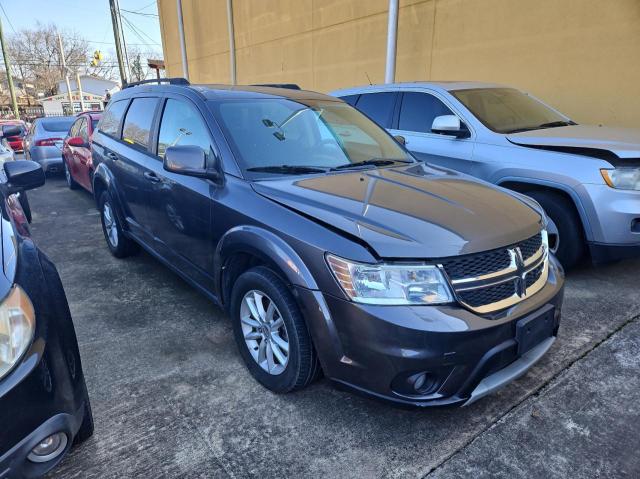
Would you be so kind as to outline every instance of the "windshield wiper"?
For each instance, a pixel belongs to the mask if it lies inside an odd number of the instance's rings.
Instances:
[[[538,128],[549,128],[567,126],[575,125],[577,123],[570,121],[555,121],[551,122],[545,123],[538,125],[537,129]]]
[[[555,121],[541,124],[536,126],[519,128],[511,130],[508,130],[503,133],[508,134],[530,131],[541,129],[575,125],[578,123],[571,121]]]
[[[410,160],[400,159],[393,159],[373,158],[366,160],[352,163],[348,163],[331,168],[331,171],[338,170],[357,168],[368,166],[386,166],[391,165],[395,163],[405,163],[403,164],[414,163]]]
[[[294,165],[271,165],[267,166],[260,166],[247,168],[246,171],[255,172],[275,173],[294,174],[317,173],[322,173],[327,171],[329,169],[325,168],[312,166]]]

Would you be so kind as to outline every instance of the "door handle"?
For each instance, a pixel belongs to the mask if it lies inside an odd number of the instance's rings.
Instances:
[[[159,182],[161,181],[159,177],[153,172],[144,172],[143,176],[149,181],[154,182]]]
[[[111,160],[116,161],[120,160],[119,159],[118,155],[114,153],[109,151],[110,152],[107,152],[105,156]]]

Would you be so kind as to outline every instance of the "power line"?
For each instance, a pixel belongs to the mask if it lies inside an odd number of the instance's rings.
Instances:
[[[131,14],[138,15],[145,17],[159,17],[159,15],[158,14],[148,13],[138,12],[125,9],[121,9],[122,12],[126,12]]]
[[[150,7],[155,4],[156,4],[156,0],[153,1],[145,6],[135,11],[137,13]]]
[[[5,10],[2,4],[0,2],[0,8],[4,14],[5,17],[11,28],[14,33],[17,33]]]
[[[144,40],[140,35],[141,34],[143,35],[151,41],[154,45],[161,46],[160,44],[159,44],[152,38],[142,30],[137,28],[130,20],[125,17],[127,16],[122,16],[122,17],[125,21],[131,30],[135,32],[138,37],[141,41],[145,41]]]

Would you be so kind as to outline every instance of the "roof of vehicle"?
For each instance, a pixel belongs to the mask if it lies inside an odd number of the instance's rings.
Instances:
[[[134,97],[141,93],[160,92],[169,92],[194,93],[207,100],[252,99],[286,98],[293,100],[319,100],[336,101],[335,97],[311,91],[288,88],[281,88],[266,86],[238,85],[210,84],[144,84],[129,87],[113,95],[112,100]]]
[[[436,90],[449,91],[480,88],[504,88],[508,86],[504,85],[485,82],[469,81],[418,81],[414,82],[403,82],[386,84],[368,85],[346,88],[333,91],[331,95],[347,95],[360,93],[368,91],[381,91],[428,88]]]

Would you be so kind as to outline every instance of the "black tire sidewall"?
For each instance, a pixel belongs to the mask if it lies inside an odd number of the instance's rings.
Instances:
[[[584,253],[584,238],[582,224],[578,216],[573,204],[560,195],[550,192],[532,192],[528,194],[538,202],[556,225],[560,239],[560,244],[556,256],[564,268],[568,269],[575,265],[581,258]]]
[[[66,159],[63,159],[63,165],[65,177],[68,187],[72,190],[74,190],[78,188],[78,184],[77,183],[74,179],[68,166]],[[67,171],[69,174],[69,180],[66,179],[66,175]]]
[[[231,297],[231,314],[234,336],[241,355],[252,376],[265,387],[277,393],[289,392],[305,385],[308,381],[302,378],[306,373],[302,363],[312,363],[312,358],[302,357],[301,350],[308,351],[314,354],[310,343],[311,341],[294,298],[282,281],[273,272],[263,267],[258,267],[244,273],[239,277],[234,285]],[[242,299],[247,292],[254,289],[264,292],[275,303],[285,323],[289,342],[289,357],[285,371],[278,375],[272,375],[263,370],[256,362],[247,348],[242,330],[240,318],[240,311]],[[301,342],[307,343],[301,349]]]
[[[112,200],[108,192],[105,191],[101,194],[99,203],[100,211],[101,224],[105,241],[109,249],[114,256],[120,258],[124,257],[128,255],[127,243],[128,239],[124,235]],[[114,247],[109,240],[105,225],[104,214],[104,204],[108,202],[116,224],[118,236],[118,242],[117,247]]]

